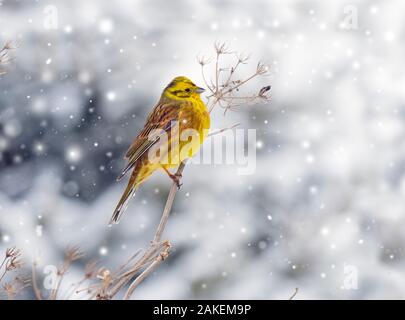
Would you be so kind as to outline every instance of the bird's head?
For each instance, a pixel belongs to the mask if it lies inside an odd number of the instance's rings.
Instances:
[[[183,76],[180,76],[173,79],[167,86],[163,91],[163,95],[168,98],[178,100],[188,99],[190,98],[197,97],[206,90],[197,86],[188,78]]]

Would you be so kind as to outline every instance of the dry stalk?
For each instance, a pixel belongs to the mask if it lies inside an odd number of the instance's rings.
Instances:
[[[76,246],[69,246],[65,251],[65,259],[62,266],[58,269],[57,274],[57,284],[55,288],[51,290],[51,292],[48,298],[48,300],[55,300],[57,297],[64,277],[70,268],[72,263],[77,260],[83,257],[84,253],[80,250],[80,247]]]
[[[34,293],[37,300],[42,300],[42,295],[40,289],[38,288],[37,281],[37,277],[36,272],[37,262],[35,261],[33,261],[32,266],[32,284]]]
[[[69,300],[72,296],[73,294],[78,293],[81,286],[87,281],[96,278],[98,273],[96,270],[96,265],[97,267],[98,261],[96,260],[92,260],[86,264],[83,278],[78,281],[78,282],[71,284],[71,288],[66,294],[64,300]]]
[[[78,246],[68,246],[65,251],[65,257],[62,265],[57,270],[56,286],[50,292],[46,299],[51,300],[56,300],[60,295],[59,291],[64,277],[68,272],[73,262],[77,261],[85,255]],[[41,291],[38,286],[37,279],[37,271],[36,273],[37,266],[37,262],[34,260],[32,264],[32,271],[31,275],[32,285],[36,300],[42,300],[43,298]],[[89,271],[86,265],[85,276],[83,276],[87,279]],[[76,283],[71,286],[75,287]],[[67,295],[68,298],[71,295]]]
[[[24,265],[21,259],[21,255],[22,255],[20,250],[13,247],[11,248],[7,248],[3,258],[0,263],[0,283],[13,272],[19,269]],[[7,295],[7,298],[11,300],[22,290],[30,284],[25,280],[27,279],[18,275],[14,276],[13,280],[6,283],[2,285],[2,290],[4,290]]]
[[[133,292],[142,281],[151,273],[157,268],[160,263],[168,257],[171,245],[170,245],[169,241],[165,241],[162,251],[159,254],[147,268],[132,282],[124,297],[124,300],[128,300],[131,296]]]
[[[30,286],[30,278],[28,277],[24,277],[16,276],[12,281],[8,282],[3,285],[3,290],[6,292],[8,301],[9,300],[14,300],[15,296],[26,288]]]
[[[132,282],[123,299],[129,299],[134,291],[138,286],[162,261],[168,257],[171,245],[170,245],[169,241],[162,241],[162,236],[170,214],[178,188],[176,184],[173,182],[158,226],[153,239],[150,244],[150,246],[141,257],[125,270],[119,270],[118,274],[111,277],[113,281],[108,282],[107,287],[104,279],[96,291],[95,296],[96,299],[111,299],[124,287],[132,280]],[[185,167],[185,162],[180,164],[176,174],[181,175]],[[136,277],[134,277],[138,274],[142,268],[146,268]]]
[[[288,300],[293,300],[296,296],[298,294],[299,288],[297,287],[292,295]]]

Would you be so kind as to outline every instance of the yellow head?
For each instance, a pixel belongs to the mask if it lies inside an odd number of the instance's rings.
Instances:
[[[186,77],[180,76],[173,79],[163,91],[163,95],[168,98],[178,100],[185,100],[194,98],[198,98],[201,93],[206,90],[197,86],[189,79]]]

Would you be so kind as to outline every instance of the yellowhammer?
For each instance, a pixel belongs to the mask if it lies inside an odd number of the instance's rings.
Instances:
[[[129,182],[110,220],[110,224],[117,223],[124,211],[130,199],[141,184],[154,172],[159,169],[163,169],[178,186],[180,177],[170,173],[168,169],[179,166],[182,161],[194,155],[198,150],[207,135],[210,124],[210,115],[199,95],[205,90],[197,86],[188,78],[180,76],[172,80],[164,90],[158,103],[149,115],[143,129],[133,141],[125,156],[129,162],[118,179],[122,178],[129,170],[133,169]]]

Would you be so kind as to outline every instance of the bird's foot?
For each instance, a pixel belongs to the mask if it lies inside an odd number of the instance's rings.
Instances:
[[[179,190],[182,185],[182,183],[180,183],[181,177],[182,179],[182,175],[181,173],[177,173],[173,174],[169,173],[169,176],[176,185]]]

